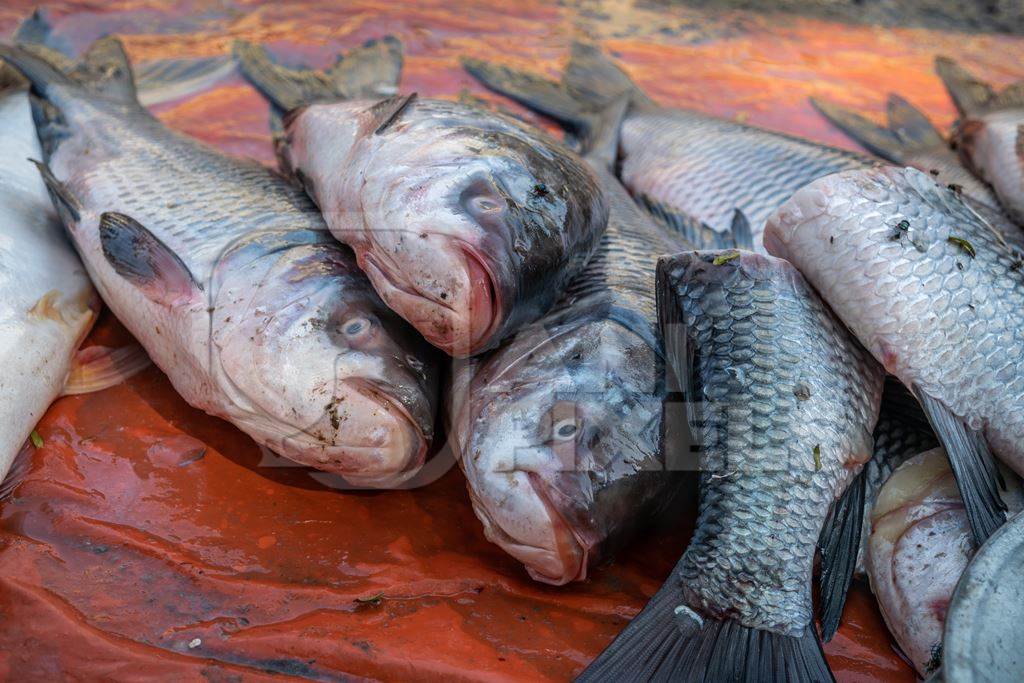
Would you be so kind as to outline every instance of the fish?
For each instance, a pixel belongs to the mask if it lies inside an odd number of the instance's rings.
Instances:
[[[273,63],[264,49],[244,42],[236,43],[235,52],[242,74],[284,115],[278,149],[282,169],[300,180],[323,213],[335,237],[353,248],[357,260],[384,301],[433,344],[455,358],[471,356],[495,347],[503,339],[543,315],[591,256],[607,223],[608,207],[593,172],[579,157],[541,131],[512,118],[465,103],[396,94],[403,51],[397,39],[389,36],[352,51],[328,71],[290,70]]]
[[[667,207],[721,232],[729,229],[734,211],[741,210],[750,223],[755,250],[763,252],[761,235],[766,217],[799,188],[817,178],[836,171],[871,166],[874,162],[867,156],[696,112],[659,106],[633,83],[629,76],[594,45],[575,42],[560,83],[482,60],[464,59],[463,66],[487,88],[580,131],[589,127],[590,110],[627,93],[632,103],[622,125],[617,161],[621,180],[638,201]]]
[[[990,185],[977,177],[964,164],[946,136],[938,130],[925,114],[904,98],[896,94],[890,94],[887,101],[887,125],[879,125],[856,112],[824,99],[811,97],[810,101],[815,109],[834,125],[867,150],[885,160],[899,166],[911,166],[931,174],[939,183],[958,186],[966,193],[993,207],[999,207],[1000,203]]]
[[[451,384],[451,441],[465,476],[475,514],[483,524],[486,537],[524,564],[529,577],[556,586],[586,579],[592,567],[624,546],[644,525],[662,518],[679,498],[680,474],[672,471],[663,446],[662,411],[667,392],[654,293],[655,265],[658,256],[692,247],[683,237],[659,224],[637,206],[613,174],[614,142],[625,101],[605,111],[605,123],[585,144],[584,154],[609,204],[609,222],[594,255],[545,316],[522,329],[495,350],[458,367]]]
[[[319,212],[300,189],[257,162],[230,157],[166,128],[138,103],[130,64],[118,39],[100,39],[85,53],[73,78],[26,49],[0,44],[0,55],[30,81],[36,101],[33,111],[45,162],[37,164],[57,211],[104,302],[139,341],[187,403],[236,425],[262,446],[302,464],[341,475],[353,486],[381,487],[398,485],[420,468],[431,440],[437,401],[437,368],[432,349],[383,304],[355,263],[354,255],[331,237]]]
[[[867,562],[871,586],[886,624],[901,649],[924,679],[941,667],[944,623],[954,590],[977,548],[948,458],[942,448],[934,448],[908,459],[895,470],[882,487],[872,513]],[[1020,510],[1023,501],[1020,487],[1014,484],[1001,494],[1010,509]]]
[[[663,586],[626,628],[582,674],[580,681],[629,680],[717,681],[730,680],[832,681],[812,619],[811,579],[817,542],[828,512],[872,454],[872,432],[878,415],[883,381],[882,369],[853,337],[792,265],[781,259],[743,251],[691,251],[660,258],[657,270],[658,315],[668,362],[687,405],[691,432],[700,448],[700,504],[694,537]]]
[[[915,394],[950,459],[976,539],[981,542],[1005,521],[993,454],[1019,474],[1024,473],[1024,374],[1020,364],[1024,341],[1019,312],[1024,308],[1024,257],[1013,226],[986,205],[938,183],[931,176],[913,168],[885,167],[843,172],[822,178],[801,189],[768,220],[764,238],[769,252],[793,262],[877,360]]]
[[[1024,226],[1024,81],[1018,81],[997,92],[993,87],[977,78],[952,59],[940,56],[935,59],[935,70],[943,82],[959,114],[951,139],[964,164],[981,179],[991,185],[1003,207],[1013,220]]]

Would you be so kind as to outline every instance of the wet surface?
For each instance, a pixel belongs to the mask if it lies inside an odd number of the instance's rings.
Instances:
[[[658,587],[686,543],[693,512],[692,503],[677,529],[652,531],[584,583],[556,589],[530,582],[521,566],[484,539],[457,470],[421,490],[382,493],[340,493],[320,484],[305,469],[279,466],[232,426],[187,407],[155,367],[102,394],[62,398],[37,427],[44,441],[25,479],[0,511],[0,677],[10,680],[53,680],[70,671],[85,679],[157,676],[218,681],[290,677],[342,680],[351,676],[411,680],[567,680],[597,654]],[[121,33],[134,60],[224,54],[234,38],[266,42],[287,60],[326,64],[335,52],[389,32],[404,40],[407,55],[403,90],[454,97],[466,89],[490,99],[457,65],[460,54],[503,60],[520,67],[556,70],[572,37],[595,36],[620,58],[654,99],[848,146],[805,102],[811,93],[879,113],[887,91],[899,91],[947,127],[954,112],[930,66],[935,53],[950,54],[999,85],[1019,76],[1020,38],[842,25],[811,19],[675,8],[661,12],[624,2],[547,4],[519,1],[515,17],[490,3],[390,3],[313,0],[280,7],[241,3],[73,2],[52,5],[58,34],[75,50],[108,31]],[[157,106],[156,112],[168,125],[235,153],[272,161],[266,105],[234,75],[203,94]],[[866,586],[855,587],[842,629],[826,651],[840,681],[915,680],[912,671],[896,654]],[[120,325],[107,314],[87,343],[116,346],[128,339]],[[19,0],[0,7],[0,29],[5,33],[34,6]]]

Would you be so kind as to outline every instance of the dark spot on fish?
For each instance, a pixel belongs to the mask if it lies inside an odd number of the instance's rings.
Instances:
[[[834,244],[835,239],[834,235],[832,237],[831,235],[829,239],[830,243],[830,244]]]
[[[1024,260],[1017,260],[1010,266],[1010,270],[1013,272],[1019,271],[1024,265]]]
[[[948,189],[959,195],[963,192],[963,187],[958,184],[949,184]]]
[[[962,262],[958,261],[956,261],[956,265],[958,269],[962,271],[964,268]]]
[[[543,197],[548,195],[549,191],[547,187],[544,183],[539,183],[534,186],[533,190],[533,194],[538,197]]]
[[[442,300],[446,300],[448,298],[448,294],[447,292],[443,292],[439,295]]]
[[[940,173],[941,172],[937,169],[930,169],[929,172],[931,175],[937,177]]]
[[[338,411],[339,399],[334,398],[326,406],[325,411],[328,415],[333,429],[337,432],[339,430],[341,421]]]
[[[803,401],[809,400],[811,396],[811,390],[809,386],[801,382],[796,385],[793,390],[794,395],[800,400]]]

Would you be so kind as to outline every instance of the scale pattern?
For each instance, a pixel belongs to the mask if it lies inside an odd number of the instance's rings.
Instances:
[[[764,222],[770,213],[804,185],[829,173],[868,166],[871,162],[863,156],[789,136],[681,110],[657,110],[630,116],[623,123],[620,147],[622,180],[632,193],[649,196],[699,220],[720,231],[729,228],[735,208],[742,210],[750,221],[755,245],[760,251]]]
[[[995,452],[1018,472],[1024,472],[1024,352],[1024,329],[1020,324],[1024,301],[1024,274],[1012,227],[999,222],[999,215],[934,182],[928,175],[914,169],[885,168],[837,174],[812,183],[771,217],[766,234],[771,251],[794,262],[870,351],[907,386],[913,386],[944,403],[973,429],[982,429]]]
[[[801,635],[812,617],[810,582],[816,543],[832,502],[841,494],[871,452],[871,431],[877,417],[883,377],[881,370],[788,262],[749,253],[714,266],[715,252],[681,255],[662,263],[667,296],[662,319],[671,360],[679,377],[689,377],[695,402],[694,431],[701,439],[701,501],[696,533],[678,568],[687,603],[708,617],[737,619],[744,626],[794,636]],[[687,348],[696,349],[692,365],[675,355],[680,347],[670,340],[684,334]]]

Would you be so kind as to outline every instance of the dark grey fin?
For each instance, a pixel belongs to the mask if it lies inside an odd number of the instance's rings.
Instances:
[[[181,303],[203,289],[177,254],[142,225],[130,217],[119,213],[107,212],[100,216],[99,235],[104,256],[113,269],[121,276],[143,292],[150,300],[163,305],[172,306]]]
[[[293,69],[276,64],[264,47],[243,41],[235,41],[233,53],[243,75],[271,104],[280,116],[309,104],[365,97],[374,98],[396,93],[402,66],[402,46],[396,38],[389,36],[381,40],[371,41],[343,56],[329,69],[322,71],[310,69]]]
[[[885,160],[898,164],[905,164],[909,154],[915,151],[947,147],[945,140],[924,114],[899,95],[890,95],[887,106],[888,114],[888,128],[878,125],[857,113],[826,101],[815,98],[809,98],[814,108],[833,124],[867,150]]]
[[[137,103],[137,97],[133,74],[127,54],[121,41],[113,36],[99,39],[90,46],[70,72],[70,76],[76,81],[87,86],[91,92],[100,94],[111,100],[128,103]]]
[[[915,386],[913,389],[932,427],[946,451],[959,489],[976,542],[979,546],[997,529],[1005,522],[1007,509],[999,494],[999,488],[1004,486],[994,460],[984,436],[975,430],[970,429],[941,402]]]
[[[35,448],[30,441],[27,441],[15,456],[5,477],[0,483],[0,503],[7,499],[24,478],[30,469]]]
[[[589,122],[589,111],[592,107],[572,96],[559,83],[535,74],[515,70],[489,62],[468,58],[462,58],[462,65],[473,77],[490,90],[507,97],[532,110],[550,118],[574,132],[586,128]]]
[[[640,194],[635,197],[636,203],[671,232],[677,233],[697,249],[708,250],[728,249],[734,247],[734,240],[730,234],[718,232],[706,224],[646,195]]]
[[[628,96],[622,96],[608,103],[599,110],[592,113],[588,127],[576,133],[577,140],[580,146],[579,153],[597,162],[601,163],[608,172],[614,174],[618,153],[621,124],[630,106],[630,100]]]
[[[824,642],[831,640],[837,630],[841,620],[848,592],[856,567],[862,532],[867,481],[863,468],[853,479],[840,498],[834,502],[820,534],[818,545],[821,554],[819,604],[821,623],[821,637]]]
[[[27,47],[0,44],[0,57],[17,70],[25,78],[29,81],[35,93],[45,98],[49,98],[53,87],[58,86],[74,86],[75,82],[57,66],[49,62],[44,58],[32,52]]]
[[[37,8],[30,16],[21,22],[15,32],[13,38],[14,43],[26,48],[66,72],[73,67],[73,60],[69,58],[70,48],[65,42],[58,39],[53,35],[51,23],[45,11]]]
[[[418,97],[416,92],[406,96],[396,95],[380,101],[373,105],[370,110],[375,135],[379,135],[399,119],[402,113]]]
[[[37,168],[47,189],[48,193],[55,208],[64,225],[69,228],[80,220],[81,205],[78,201],[67,189],[64,184],[55,178],[47,165],[37,160],[30,160]]]
[[[674,568],[667,581],[623,631],[577,678],[577,683],[672,681],[682,683],[738,681],[786,681],[790,683],[826,683],[834,680],[812,624],[808,624],[799,636],[788,636],[746,627],[733,620],[720,620],[703,617],[687,606]]]
[[[135,69],[135,82],[139,100],[145,107],[183,98],[208,88],[233,73],[235,69],[235,61],[226,55],[208,57],[190,58],[174,58],[143,63]]]
[[[935,58],[935,71],[943,82],[954,104],[961,116],[970,116],[975,115],[987,109],[990,102],[995,96],[993,88],[988,84],[978,79],[952,59],[942,56]]]
[[[598,108],[617,98],[627,95],[634,103],[648,99],[639,90],[624,70],[607,57],[596,45],[576,41],[572,44],[570,56],[561,84],[571,96],[587,101],[590,108]]]
[[[749,220],[741,209],[737,208],[734,211],[730,229],[733,244],[736,248],[750,251],[754,251],[754,245],[752,231]]]

